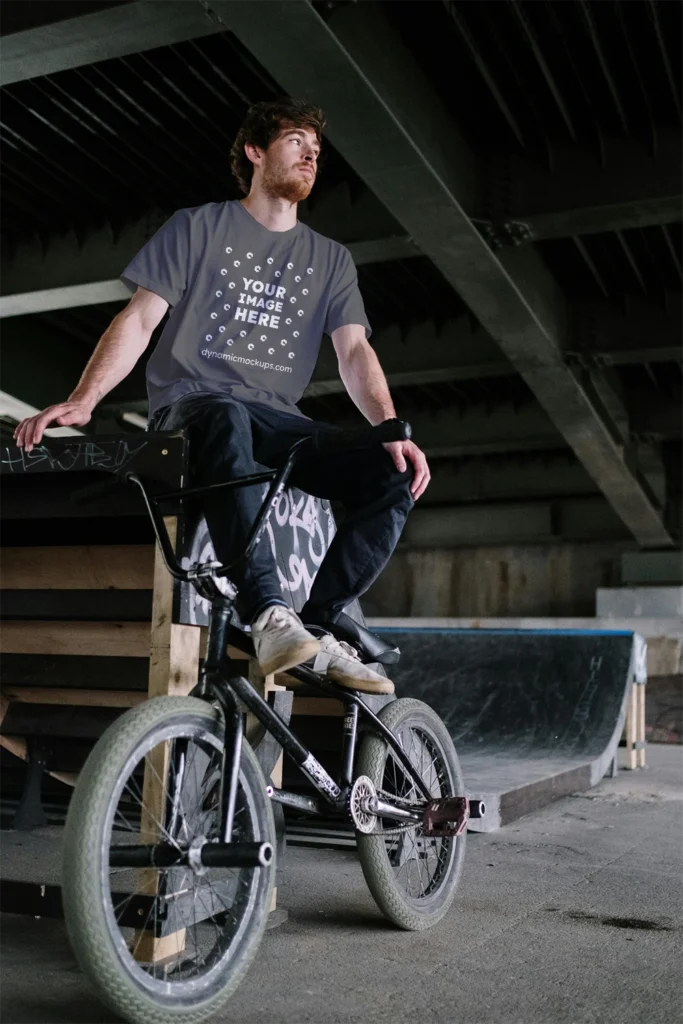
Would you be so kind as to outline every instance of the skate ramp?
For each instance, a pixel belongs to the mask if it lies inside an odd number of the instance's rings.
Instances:
[[[486,817],[469,823],[472,830],[492,831],[569,793],[586,790],[595,785],[613,764],[623,729],[629,690],[635,678],[645,680],[645,643],[633,632],[601,630],[402,628],[374,627],[374,631],[401,647],[401,660],[391,671],[398,697],[415,697],[432,706],[443,719],[453,739],[461,760],[468,796],[486,801]]]

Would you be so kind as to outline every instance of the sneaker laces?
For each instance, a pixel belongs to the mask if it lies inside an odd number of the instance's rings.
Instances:
[[[267,616],[259,627],[261,631],[271,631],[285,628],[291,624],[292,613],[289,609],[279,605],[274,605],[263,614]]]
[[[361,662],[360,656],[355,648],[347,642],[338,640],[331,634],[326,634],[324,641],[325,652],[348,657],[353,661]]]

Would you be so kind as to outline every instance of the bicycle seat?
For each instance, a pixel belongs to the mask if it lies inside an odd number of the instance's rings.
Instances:
[[[384,640],[344,613],[342,613],[335,622],[316,623],[315,625],[328,631],[338,640],[343,640],[355,647],[364,663],[370,663],[377,662],[383,665],[394,665],[400,660],[400,649]]]

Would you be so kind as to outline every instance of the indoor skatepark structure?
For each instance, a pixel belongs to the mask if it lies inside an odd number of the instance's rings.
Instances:
[[[382,638],[393,641],[401,650],[400,662],[392,670],[397,696],[419,698],[434,708],[446,724],[459,754],[469,798],[486,801],[486,816],[469,822],[471,831],[493,831],[569,793],[585,790],[597,784],[615,762],[632,686],[646,683],[645,644],[639,634],[618,630],[406,628],[377,629]]]

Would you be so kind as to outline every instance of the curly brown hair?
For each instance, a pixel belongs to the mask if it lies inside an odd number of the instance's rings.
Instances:
[[[254,145],[265,151],[283,128],[302,128],[315,132],[318,142],[322,145],[322,136],[326,121],[323,111],[315,105],[287,97],[273,101],[260,102],[251,106],[233,144],[230,155],[231,168],[242,192],[246,195],[250,192],[254,166],[245,151],[245,144]]]

